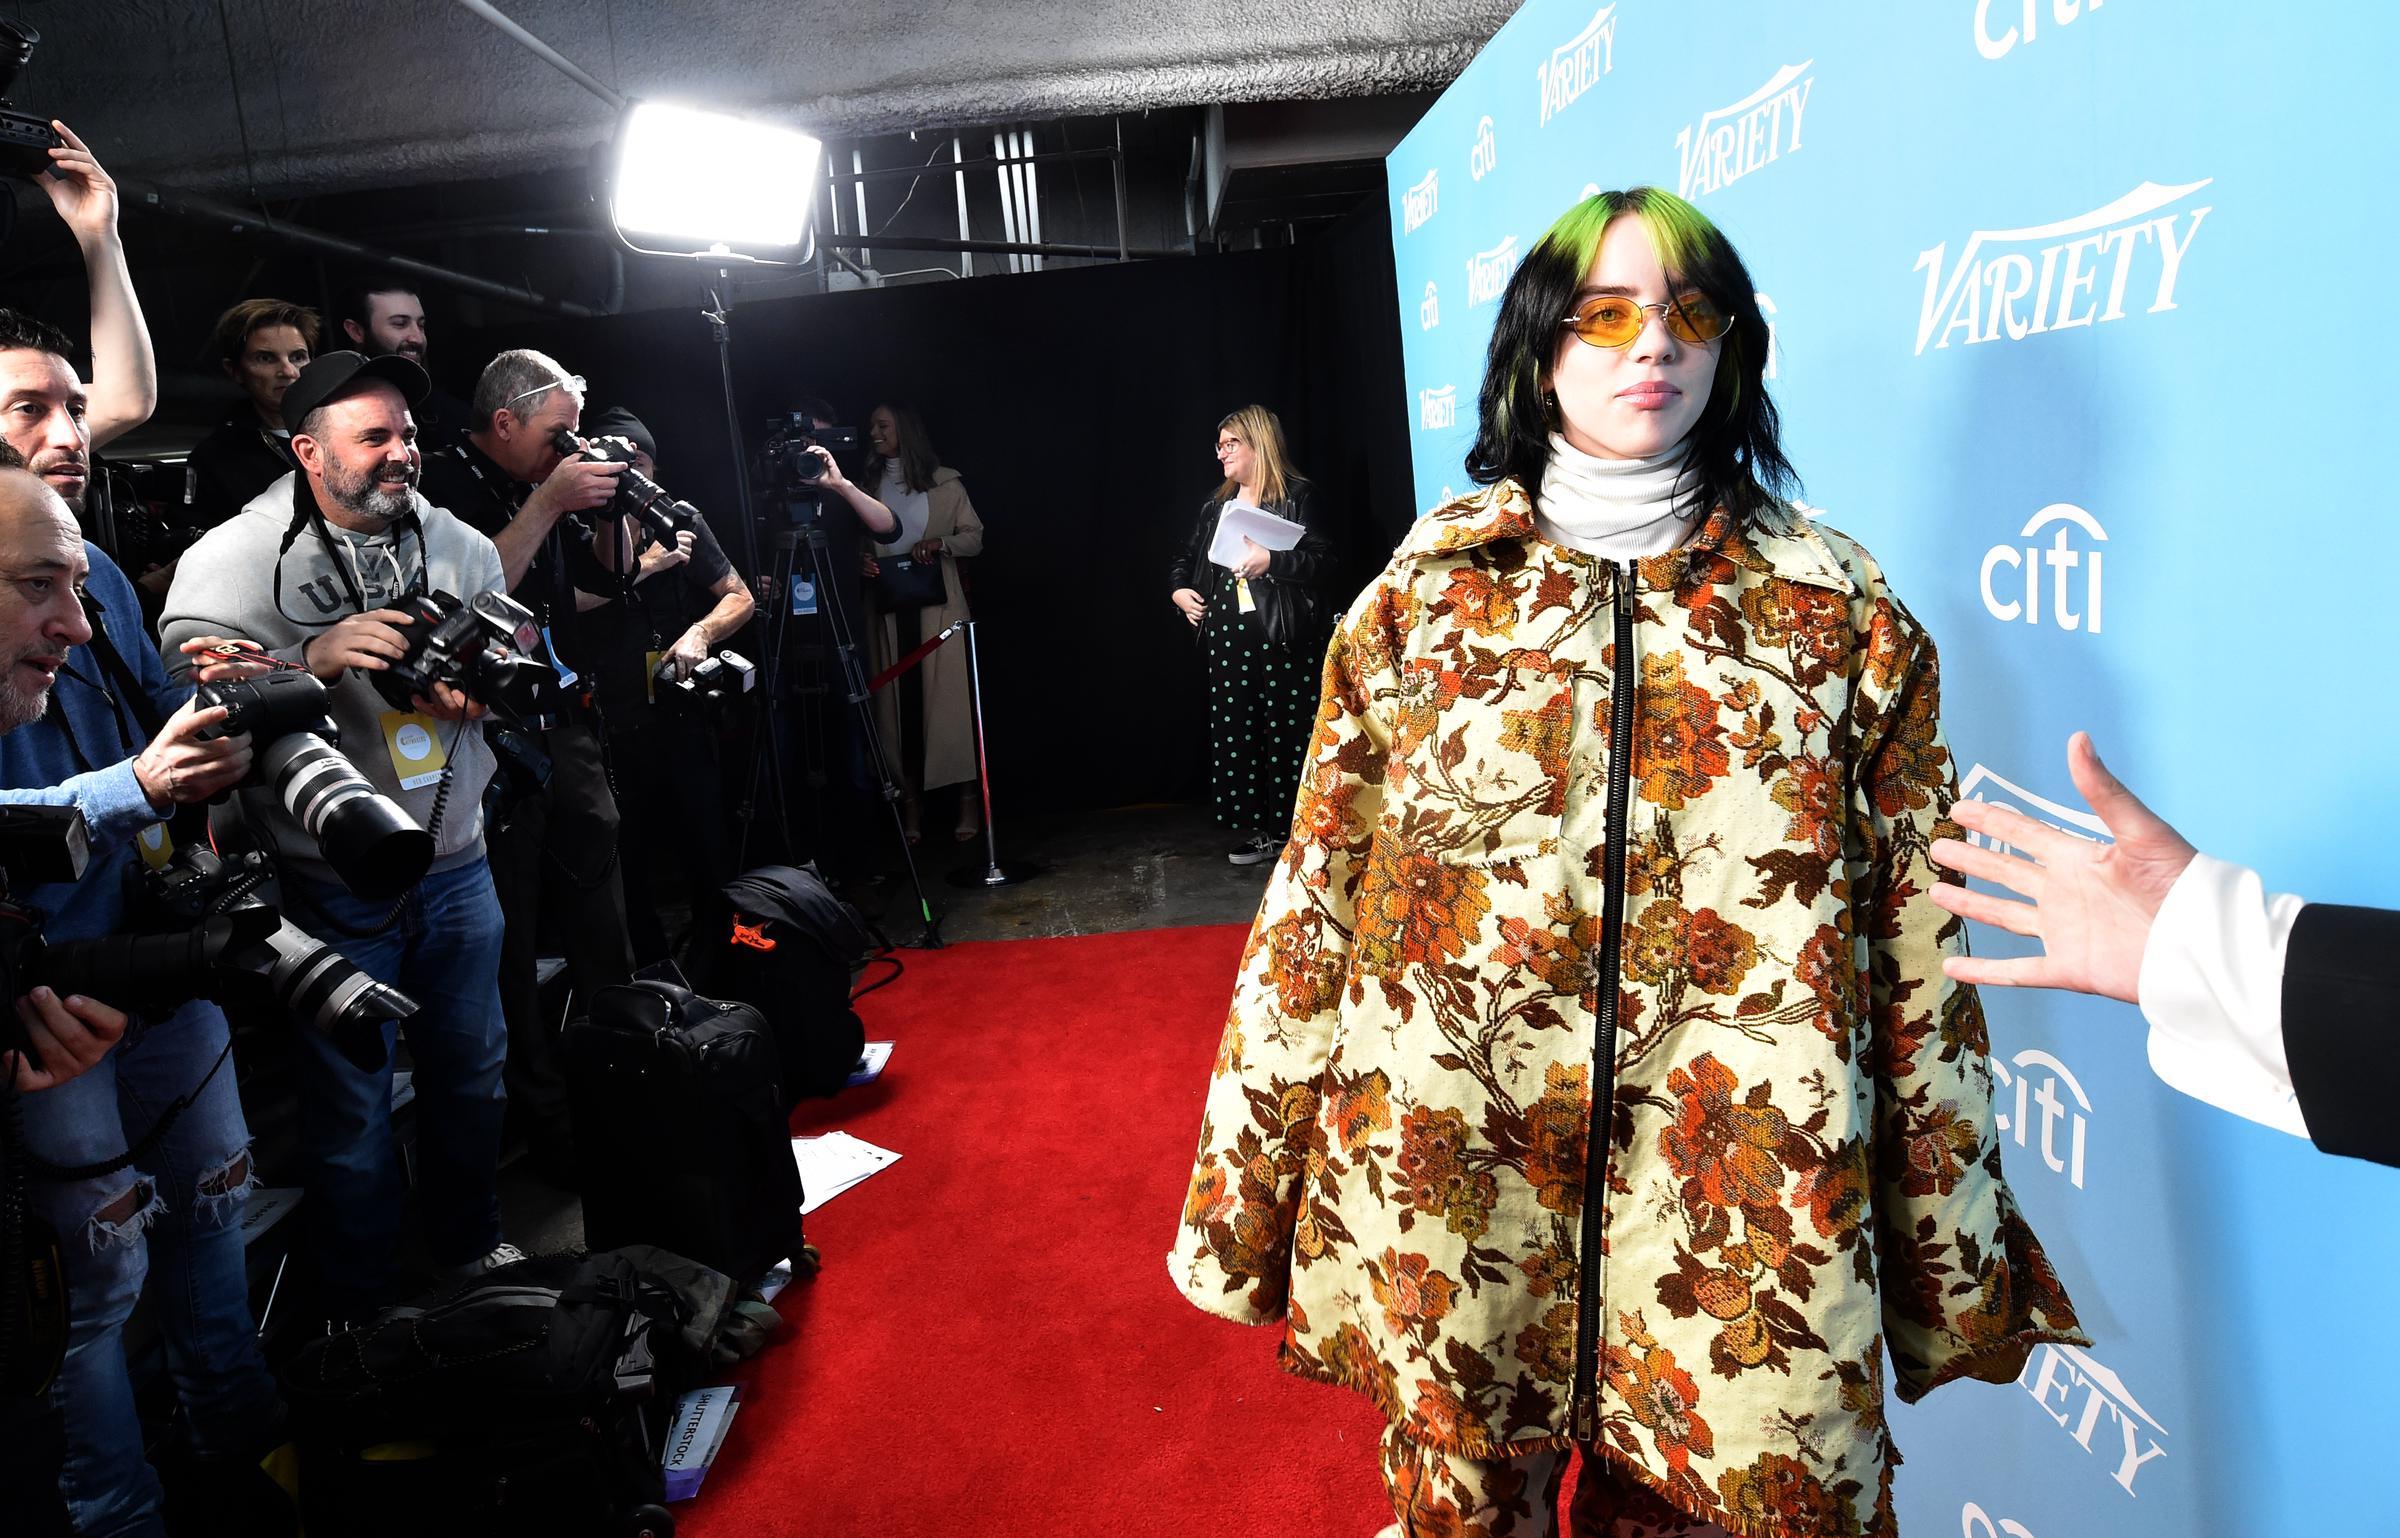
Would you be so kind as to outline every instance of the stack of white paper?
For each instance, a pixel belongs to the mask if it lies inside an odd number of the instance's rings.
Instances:
[[[815,1137],[795,1138],[791,1141],[805,1191],[803,1214],[812,1213],[828,1201],[897,1161],[901,1155],[837,1131]]]
[[[1217,529],[1207,557],[1213,563],[1231,570],[1243,554],[1242,543],[1245,538],[1271,551],[1282,551],[1294,548],[1305,532],[1304,527],[1250,504],[1229,502],[1220,511]]]

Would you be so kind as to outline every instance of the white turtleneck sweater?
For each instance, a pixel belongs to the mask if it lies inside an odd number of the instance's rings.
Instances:
[[[1658,555],[1687,541],[1706,509],[1699,504],[1699,489],[1686,474],[1684,445],[1648,459],[1608,459],[1585,454],[1556,431],[1549,436],[1551,455],[1537,499],[1536,522],[1541,535],[1555,543],[1617,562]]]

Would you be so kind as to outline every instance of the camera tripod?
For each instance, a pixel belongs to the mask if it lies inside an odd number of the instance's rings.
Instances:
[[[876,793],[883,802],[915,896],[924,931],[914,948],[935,949],[945,946],[901,817],[903,790],[877,726],[855,624],[838,583],[829,579],[822,507],[776,502],[792,521],[772,535],[774,548],[767,600],[771,605],[763,667],[763,704],[737,816],[742,824],[735,865],[745,866],[763,779],[786,850],[793,848],[783,742],[777,713],[785,707],[782,687],[792,613],[792,585],[803,548],[835,667],[819,688],[841,692]],[[847,772],[848,765],[828,765],[826,722],[813,711],[803,711],[797,724],[804,782],[822,801],[836,774]]]

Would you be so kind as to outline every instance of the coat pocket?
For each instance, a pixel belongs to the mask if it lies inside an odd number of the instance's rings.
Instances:
[[[1386,811],[1401,841],[1446,863],[1490,866],[1555,850],[1565,812],[1572,741],[1577,718],[1575,680],[1542,663],[1506,664],[1463,679],[1431,667],[1411,679],[1404,700]]]

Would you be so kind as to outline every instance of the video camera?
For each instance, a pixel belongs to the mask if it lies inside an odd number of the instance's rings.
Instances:
[[[48,119],[18,110],[7,97],[16,77],[41,39],[38,31],[20,22],[0,17],[0,173],[30,178],[47,171],[53,164],[47,151],[64,143]]]
[[[862,436],[856,427],[834,426],[818,427],[810,414],[790,411],[770,418],[769,433],[761,449],[761,489],[767,494],[793,500],[814,496],[823,474],[823,464],[810,450],[822,447],[838,461],[858,451]]]
[[[552,434],[552,447],[563,456],[627,466],[618,478],[616,495],[607,509],[613,516],[635,518],[660,544],[673,545],[676,533],[691,526],[701,515],[691,503],[677,499],[633,466],[635,451],[622,440],[608,438],[584,439],[562,426]]]
[[[291,817],[318,843],[324,858],[349,890],[371,900],[397,896],[415,884],[433,862],[435,839],[390,798],[379,792],[336,748],[340,733],[329,715],[326,687],[306,670],[289,669],[242,681],[199,684],[198,704],[226,708],[227,718],[201,735],[213,738],[250,733],[254,751],[253,783],[271,787]]]
[[[78,880],[88,859],[88,833],[80,811],[72,807],[11,806],[0,809],[0,1048],[34,1052],[14,1011],[14,1001],[37,984],[63,995],[80,994],[129,1011],[161,1016],[194,997],[219,998],[261,988],[299,1023],[326,1034],[349,1059],[363,1068],[379,1067],[386,1054],[382,1025],[416,1013],[412,999],[366,975],[323,942],[295,927],[255,893],[272,874],[263,856],[253,853],[228,863],[204,847],[180,848],[164,868],[148,872],[137,909],[153,930],[51,944],[42,937],[43,912],[3,894],[15,886]]]
[[[501,592],[481,592],[465,600],[445,592],[411,595],[393,605],[412,619],[402,631],[409,645],[406,654],[387,668],[368,674],[378,692],[397,709],[410,710],[413,697],[429,696],[437,683],[456,689],[514,724],[545,727],[558,712],[558,673],[533,655],[542,640],[533,613]]]

